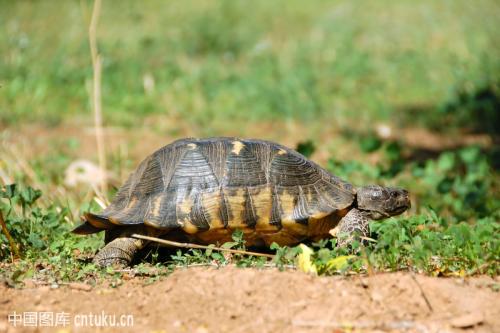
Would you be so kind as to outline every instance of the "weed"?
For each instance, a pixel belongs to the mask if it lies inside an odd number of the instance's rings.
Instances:
[[[2,187],[0,191],[0,209],[3,214],[7,227],[11,234],[22,255],[22,260],[16,260],[11,267],[4,266],[11,275],[12,280],[17,281],[35,275],[41,278],[45,277],[52,281],[67,281],[77,279],[84,279],[96,271],[92,264],[84,264],[93,252],[97,249],[101,242],[100,237],[78,237],[69,233],[72,224],[68,221],[68,209],[58,206],[51,206],[45,209],[37,205],[37,201],[43,193],[30,187],[21,187],[13,184]],[[0,247],[0,261],[10,261],[12,255],[6,237],[2,233]]]

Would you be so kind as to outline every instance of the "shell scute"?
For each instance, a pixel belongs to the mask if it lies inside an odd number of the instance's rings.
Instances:
[[[350,184],[330,174],[311,161],[294,151],[274,143],[258,140],[244,140],[232,138],[215,138],[203,140],[187,139],[177,141],[160,149],[144,160],[120,189],[111,205],[97,216],[103,219],[108,219],[115,224],[125,225],[144,224],[161,229],[181,229],[190,235],[224,229],[243,229],[250,233],[275,233],[284,228],[289,235],[302,235],[306,233],[309,222],[348,208],[354,200],[354,190]]]

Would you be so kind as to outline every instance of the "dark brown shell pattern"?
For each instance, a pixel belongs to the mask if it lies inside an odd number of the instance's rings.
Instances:
[[[352,185],[329,173],[297,152],[272,142],[257,140],[245,140],[233,138],[211,138],[207,139],[181,139],[160,149],[145,159],[120,189],[110,206],[101,213],[93,215],[105,219],[116,225],[132,225],[143,224],[158,229],[180,229],[189,234],[226,229],[249,229],[266,232],[276,231],[297,226],[307,227],[312,219],[320,219],[349,207],[355,198]]]

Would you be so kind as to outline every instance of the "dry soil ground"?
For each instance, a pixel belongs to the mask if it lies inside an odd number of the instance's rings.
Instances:
[[[141,278],[132,278],[116,289],[103,284],[91,288],[86,285],[74,284],[53,289],[47,286],[30,285],[22,290],[0,286],[0,332],[47,331],[77,332],[98,331],[111,332],[120,331],[153,332],[368,332],[500,332],[500,294],[493,289],[499,281],[489,277],[457,278],[435,278],[407,273],[378,274],[373,276],[329,277],[316,277],[293,271],[280,271],[273,269],[241,269],[233,267],[219,268],[197,268],[179,269],[167,277],[148,285]],[[22,327],[13,328],[14,318],[10,317],[14,312],[18,314],[50,312],[55,320],[58,315],[69,322],[69,326],[43,327],[34,328]],[[133,327],[90,327],[90,319],[82,319],[89,313],[99,316],[103,313],[116,316],[116,324],[121,319],[119,315],[133,315]],[[89,321],[85,327],[78,327],[85,320]],[[106,324],[111,325],[112,320],[109,316]],[[19,319],[17,326],[24,324]]]

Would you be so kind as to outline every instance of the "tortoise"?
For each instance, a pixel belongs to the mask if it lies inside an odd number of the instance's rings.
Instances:
[[[202,139],[181,139],[165,146],[147,157],[129,177],[125,184],[120,188],[111,204],[101,212],[84,214],[83,223],[72,231],[77,234],[89,234],[105,230],[105,246],[94,256],[94,262],[100,266],[116,264],[129,266],[138,251],[147,245],[147,241],[130,237],[134,233],[159,237],[171,240],[195,242],[201,244],[223,243],[231,240],[232,233],[238,229],[243,231],[247,246],[269,246],[273,241],[282,246],[340,235],[338,245],[342,246],[352,242],[354,235],[368,235],[368,222],[400,214],[410,207],[409,194],[404,189],[372,185],[356,188],[349,183],[328,172],[296,151],[270,141],[221,137]]]

